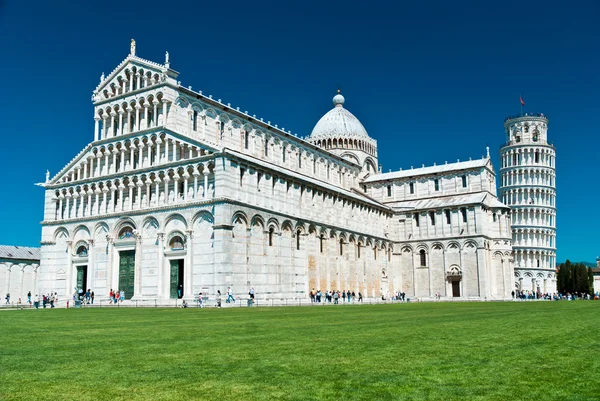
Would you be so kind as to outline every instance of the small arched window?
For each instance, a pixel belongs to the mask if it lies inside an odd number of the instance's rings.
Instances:
[[[88,255],[88,250],[87,246],[83,245],[82,245],[77,248],[76,253],[78,257],[87,257]]]
[[[419,253],[420,255],[420,266],[425,267],[426,265],[426,254],[425,250],[421,249]]]
[[[180,250],[184,249],[184,243],[183,239],[179,236],[175,236],[170,240],[169,245],[170,249],[173,250]]]
[[[300,250],[300,241],[301,231],[299,230],[297,230],[296,235],[296,249],[299,250]]]
[[[134,237],[132,227],[128,226],[125,226],[119,233],[119,239],[129,239]]]
[[[340,247],[339,245],[340,256],[343,256],[343,246],[344,242],[343,239],[340,239],[339,243]]]
[[[269,246],[273,246],[273,240],[274,228],[272,227],[270,227],[269,230],[268,238]]]
[[[319,240],[320,244],[320,253],[323,253],[323,244],[324,238],[322,234],[319,239],[320,241]]]

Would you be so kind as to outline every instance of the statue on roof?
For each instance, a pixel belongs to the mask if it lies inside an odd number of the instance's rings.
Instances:
[[[48,169],[46,172],[45,178],[46,176],[46,178],[45,182],[49,182],[50,178],[50,173]]]
[[[134,55],[135,57],[136,51],[136,42],[132,37],[130,47],[130,55]]]
[[[165,64],[168,65],[169,63],[169,53],[170,52],[166,51],[165,58]]]

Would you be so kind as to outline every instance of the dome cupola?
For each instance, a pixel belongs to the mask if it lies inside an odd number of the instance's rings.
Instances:
[[[332,99],[334,107],[321,118],[314,127],[308,140],[315,145],[320,147],[349,160],[363,167],[366,171],[373,172],[377,171],[378,166],[377,157],[377,142],[369,136],[366,130],[360,121],[350,112],[344,106],[345,102],[345,98],[338,89],[337,93]]]

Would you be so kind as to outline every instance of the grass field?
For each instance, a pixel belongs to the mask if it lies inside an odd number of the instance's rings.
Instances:
[[[314,400],[600,400],[600,350],[598,338],[600,302],[578,301],[572,302],[457,303],[376,305],[364,306],[210,309],[91,309],[0,311],[0,400]]]

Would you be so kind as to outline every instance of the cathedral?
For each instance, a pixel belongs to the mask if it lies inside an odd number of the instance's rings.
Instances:
[[[107,297],[111,289],[124,291],[126,300],[194,299],[200,292],[212,296],[231,287],[235,294],[246,294],[253,287],[259,299],[277,301],[307,299],[310,290],[350,290],[368,297],[380,297],[403,291],[407,297],[473,300],[508,299],[516,288],[510,209],[496,197],[496,177],[489,154],[480,159],[380,173],[377,142],[347,107],[345,99],[339,91],[333,98],[333,106],[316,124],[311,134],[303,139],[274,124],[180,84],[177,72],[171,68],[167,52],[164,65],[137,57],[134,40],[129,54],[108,76],[102,76],[92,95],[95,123],[93,140],[53,177],[46,177],[40,260],[35,287],[44,293],[56,290],[62,298],[79,289],[94,289],[97,298]]]

